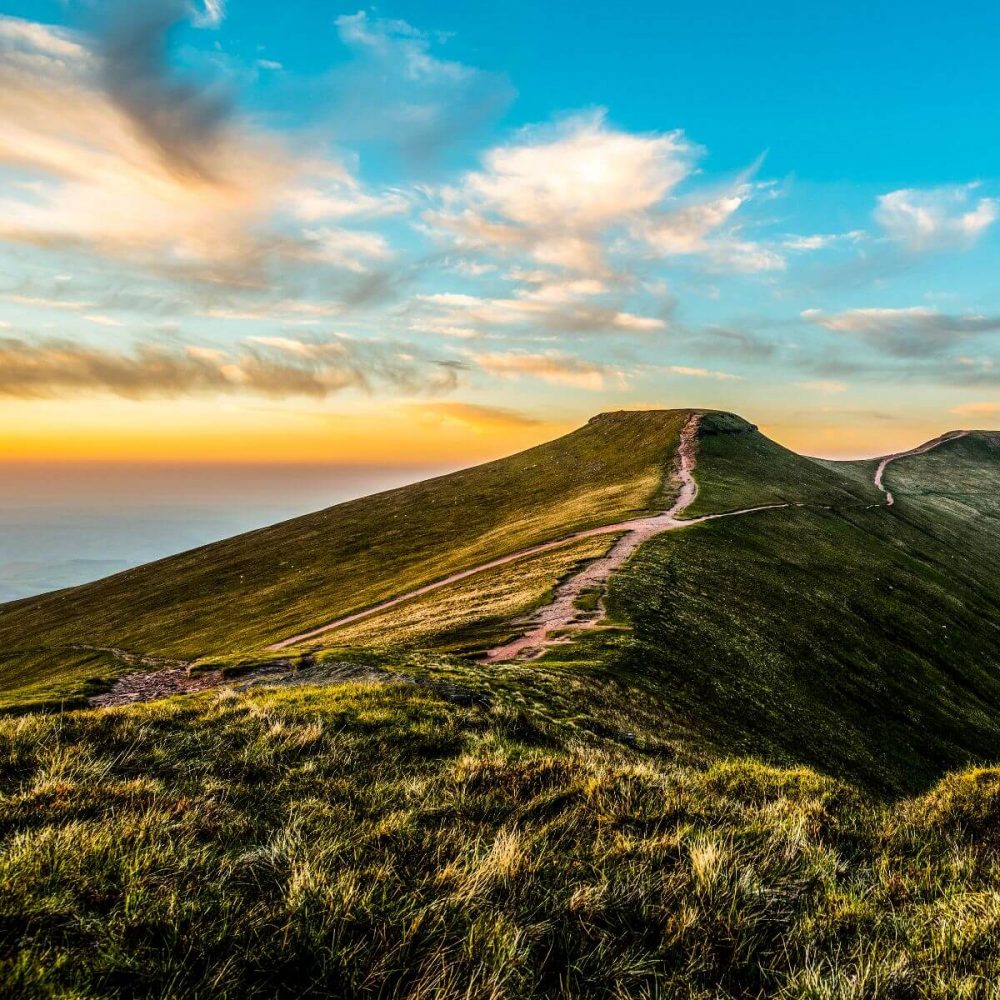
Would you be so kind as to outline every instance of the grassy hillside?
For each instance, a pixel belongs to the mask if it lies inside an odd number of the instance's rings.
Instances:
[[[871,482],[875,463],[826,463],[794,455],[733,415],[709,413],[699,439],[695,515],[775,503],[804,504],[700,523],[654,537],[610,583],[611,627],[580,633],[538,661],[480,664],[462,654],[505,637],[573,568],[605,551],[614,536],[589,538],[477,575],[322,636],[299,671],[276,678],[235,680],[220,690],[131,707],[0,716],[0,995],[50,997],[539,998],[989,998],[1000,976],[1000,771],[1000,560],[1000,435],[978,433],[890,465],[885,479],[897,502],[887,510]],[[21,710],[135,666],[104,646],[132,650],[150,670],[173,656],[239,657],[275,639],[497,555],[666,505],[674,488],[668,474],[687,411],[605,415],[564,439],[497,463],[311,515],[90,585],[0,608],[0,698]]]
[[[997,948],[1000,774],[988,769],[949,777],[923,795],[887,806],[805,768],[778,770],[747,759],[694,768],[666,759],[648,732],[634,734],[635,749],[548,715],[547,705],[497,697],[488,705],[465,706],[446,686],[364,683],[212,696],[109,711],[0,720],[0,994],[19,997],[240,998],[300,997],[641,998],[988,997],[1000,974]],[[577,705],[599,721],[603,705],[593,696]]]
[[[711,754],[761,754],[780,764],[805,763],[886,793],[920,790],[948,769],[997,758],[1000,744],[1000,576],[982,553],[1000,541],[1000,529],[982,540],[982,515],[970,507],[931,512],[927,504],[943,502],[934,490],[955,474],[988,505],[1000,479],[995,453],[969,438],[922,457],[894,462],[886,479],[898,494],[893,510],[871,506],[883,499],[872,483],[875,463],[822,463],[798,456],[770,441],[734,415],[708,414],[703,421],[696,474],[701,488],[691,513],[707,513],[772,503],[804,503],[809,505],[723,519],[661,536],[644,546],[611,586],[610,610],[623,628],[585,634],[548,654],[548,661],[571,676],[614,676],[657,701],[664,724]],[[504,616],[489,614],[499,596],[525,579],[527,565],[518,574],[498,570],[492,578],[468,581],[322,637],[326,645],[384,649],[396,644],[451,651],[478,647],[505,634]],[[523,591],[523,606],[542,600]],[[910,467],[938,463],[911,476]]]
[[[338,506],[131,570],[92,584],[0,606],[0,698],[32,679],[38,700],[54,699],[75,689],[90,675],[70,646],[84,644],[185,659],[261,648],[269,643],[459,570],[537,543],[654,510],[671,488],[666,478],[688,410],[604,414],[563,438],[499,461]],[[576,558],[569,550],[556,575],[570,567]]]
[[[1000,562],[983,556],[1000,547],[1000,500],[1000,438],[974,436],[890,465],[885,480],[897,496],[894,508],[874,508],[862,473],[874,472],[874,463],[824,469],[844,484],[845,500],[830,510],[811,507],[765,512],[719,521],[653,539],[611,585],[611,606],[617,618],[632,625],[631,634],[575,655],[595,669],[644,678],[647,685],[662,691],[666,714],[698,732],[721,753],[763,753],[776,762],[809,764],[885,791],[918,790],[949,769],[1000,756]],[[702,441],[702,477],[715,477],[734,502],[783,499],[792,483],[813,475],[807,461],[754,436],[727,434]],[[763,468],[782,479],[755,493],[753,474]]]
[[[775,762],[802,762],[888,790],[920,788],[949,768],[1000,757],[1000,586],[995,578],[989,591],[976,586],[949,560],[947,545],[881,511],[858,513],[798,509],[778,515],[770,512],[693,529],[684,537],[665,536],[649,543],[612,587],[612,606],[618,616],[632,623],[632,635],[598,657],[607,667],[649,678],[664,691],[665,711],[682,717],[726,753],[764,753]]]
[[[804,502],[822,505],[853,506],[877,502],[881,497],[869,477],[846,476],[833,465],[808,459],[785,448],[758,432],[755,426],[733,414],[711,412],[703,419],[699,443],[696,475],[699,485],[699,494],[686,513],[691,516],[786,502]]]

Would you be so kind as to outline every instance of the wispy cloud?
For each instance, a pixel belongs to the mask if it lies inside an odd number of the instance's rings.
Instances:
[[[643,134],[611,128],[602,111],[565,119],[557,125],[524,129],[511,143],[494,148],[484,155],[482,169],[467,174],[458,185],[443,189],[441,207],[425,213],[428,224],[473,251],[526,256],[539,265],[595,276],[610,274],[612,252],[668,256],[703,255],[719,266],[748,271],[782,266],[780,255],[745,239],[719,232],[753,193],[753,185],[741,179],[728,191],[674,198],[677,187],[693,175],[701,150],[679,131]]]
[[[972,245],[996,220],[1000,214],[1000,200],[988,197],[975,198],[976,184],[925,189],[902,189],[890,192],[878,198],[875,219],[889,237],[912,251],[945,249]]]
[[[664,329],[667,324],[662,317],[636,314],[600,301],[592,301],[592,297],[601,295],[607,290],[601,283],[580,281],[540,283],[529,289],[520,291],[515,297],[489,298],[462,293],[432,293],[419,295],[414,304],[419,317],[415,322],[424,329],[465,330],[484,330],[494,328],[526,327],[562,333],[588,333],[614,331],[636,333],[649,333]]]
[[[949,410],[950,413],[963,416],[987,416],[1000,414],[1000,402],[994,401],[976,402],[958,405]]]
[[[517,352],[504,353],[482,352],[470,352],[469,358],[484,371],[497,377],[515,379],[526,377],[536,378],[546,382],[595,391],[603,389],[609,381],[622,386],[625,382],[625,375],[621,370],[611,366],[578,358],[558,350],[539,353]]]
[[[948,314],[923,306],[902,308],[864,308],[829,314],[813,309],[802,312],[803,319],[833,332],[855,337],[885,353],[903,358],[922,357],[954,348],[963,341],[979,334],[1000,330],[1000,316],[988,316],[972,314]]]
[[[783,248],[800,253],[804,253],[825,250],[843,244],[853,244],[863,241],[869,236],[865,230],[857,229],[842,233],[825,233],[804,235],[794,234],[787,235],[780,243]]]
[[[811,391],[826,394],[837,394],[847,392],[849,388],[846,382],[831,380],[813,380],[796,383],[798,387]]]
[[[226,11],[226,5],[225,0],[204,0],[203,6],[195,11],[194,21],[198,26],[211,27],[217,27],[221,24],[225,17]]]
[[[291,154],[282,142],[251,124],[236,109],[234,97],[222,78],[196,80],[177,75],[166,55],[169,29],[190,11],[180,0],[155,0],[121,9],[101,36],[81,36],[14,18],[0,17],[0,165],[31,173],[36,180],[20,189],[10,185],[0,199],[0,239],[56,249],[75,249],[99,254],[165,274],[239,286],[258,285],[267,269],[302,266],[366,270],[371,259],[384,260],[391,255],[380,234],[314,223],[356,216],[370,218],[398,207],[398,199],[383,200],[366,192],[340,163]]]
[[[364,143],[373,142],[401,152],[411,166],[422,168],[435,164],[445,149],[468,138],[497,117],[513,99],[514,90],[505,76],[437,56],[434,50],[448,39],[445,34],[423,31],[402,20],[376,17],[365,11],[338,16],[335,23],[341,42],[356,56],[352,62],[331,74],[329,95],[336,131],[342,140]]]
[[[737,375],[725,372],[699,367],[676,365],[665,366],[662,370],[671,374],[688,377],[702,378],[720,381],[738,381],[742,378]]]
[[[286,338],[259,338],[238,353],[195,345],[182,350],[142,343],[129,352],[93,347],[62,340],[30,341],[8,338],[0,340],[0,395],[27,398],[61,397],[84,394],[107,393],[135,399],[229,393],[253,394],[274,397],[304,396],[322,398],[349,388],[368,391],[379,386],[407,392],[446,392],[458,387],[464,363],[430,358],[408,345],[338,339],[307,343]]]
[[[183,0],[148,0],[142,4],[119,8],[104,34],[96,40],[96,74],[111,108],[120,112],[147,152],[160,156],[164,172],[196,183],[230,182],[234,164],[226,162],[232,141],[233,111],[231,95],[220,82],[208,84],[178,77],[167,61],[167,37],[169,30],[189,12]],[[206,24],[215,24],[223,16],[220,3],[210,2],[199,15]]]
[[[772,361],[778,352],[778,344],[747,329],[736,327],[708,326],[689,331],[685,339],[690,348],[716,357],[753,362]]]
[[[430,401],[408,404],[408,409],[422,417],[429,417],[436,420],[459,423],[477,430],[487,430],[534,427],[544,423],[540,419],[520,411],[504,407],[493,406],[457,401]]]

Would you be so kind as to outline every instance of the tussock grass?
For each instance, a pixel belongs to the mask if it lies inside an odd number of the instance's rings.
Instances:
[[[1000,740],[998,439],[977,434],[891,466],[894,510],[871,509],[870,464],[821,463],[791,455],[728,414],[706,416],[697,512],[784,501],[810,505],[687,527],[646,543],[609,588],[610,627],[585,631],[536,663],[474,664],[458,655],[506,630],[505,620],[539,603],[573,561],[597,553],[610,539],[590,540],[446,590],[335,634],[312,668],[270,683],[110,710],[52,711],[129,666],[101,645],[236,664],[259,657],[260,644],[505,551],[660,506],[671,485],[664,478],[685,413],[608,415],[551,447],[278,526],[86,587],[0,610],[0,706],[50,712],[0,716],[0,995],[36,997],[625,998],[995,998],[1000,966],[1000,771],[992,766]]]
[[[894,805],[878,804],[855,788],[805,768],[781,770],[750,759],[731,759],[706,768],[683,766],[622,747],[501,699],[490,708],[465,709],[425,686],[363,685],[225,694],[120,709],[0,719],[0,989],[19,996],[189,997],[806,997],[987,996],[1000,971],[997,847],[968,823],[1000,823],[993,770],[950,776],[924,796]]]

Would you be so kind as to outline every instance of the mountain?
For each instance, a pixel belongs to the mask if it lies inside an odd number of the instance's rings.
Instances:
[[[885,789],[917,788],[949,768],[992,756],[998,744],[1000,577],[994,570],[1000,550],[1000,436],[985,431],[949,436],[886,464],[882,489],[875,484],[877,461],[848,463],[816,461],[782,448],[735,414],[682,410],[604,413],[565,437],[499,461],[341,505],[153,563],[91,584],[0,606],[0,696],[12,707],[55,702],[99,691],[117,674],[158,667],[228,668],[321,655],[450,655],[468,673],[470,659],[530,650],[531,617],[582,571],[581,584],[561,601],[576,621],[568,643],[552,643],[570,619],[547,622],[545,668],[617,682],[648,699],[646,711],[667,741],[707,755],[758,754],[781,764],[804,763]],[[697,493],[676,515],[685,528],[633,536],[645,543],[615,563],[614,546],[631,544],[621,530],[670,507],[681,488],[677,455],[685,426],[697,425],[691,453]],[[481,683],[497,672],[479,668]]]
[[[905,997],[987,996],[1000,971],[995,927],[1000,926],[1000,723],[1000,433],[961,430],[882,461],[828,462],[793,454],[732,413],[673,410],[602,414],[566,437],[496,462],[331,508],[77,587],[0,606],[0,993],[11,996],[216,997]]]

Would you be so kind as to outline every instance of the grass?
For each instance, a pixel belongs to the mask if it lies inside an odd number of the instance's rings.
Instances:
[[[85,705],[87,694],[95,694],[107,688],[108,679],[128,669],[125,663],[107,651],[63,648],[58,650],[42,649],[0,655],[0,711],[13,711],[57,709],[65,706],[78,707]]]
[[[574,531],[645,513],[658,501],[688,411],[657,411],[648,413],[604,414],[570,435],[506,459],[336,507],[172,557],[91,584],[0,606],[0,662],[33,650],[53,685],[59,675],[68,692],[87,678],[65,647],[84,644],[187,659],[258,650],[270,643],[462,569]],[[15,674],[9,665],[0,665],[0,681]]]
[[[604,554],[617,536],[605,535],[581,540],[540,555],[519,560],[498,569],[486,571],[437,591],[327,633],[321,640],[324,645],[359,646],[386,650],[416,648],[432,643],[435,649],[446,651],[475,650],[497,644],[510,637],[516,628],[512,624],[549,599],[558,583],[587,562]]]
[[[0,608],[0,705],[18,712],[0,718],[0,996],[62,997],[592,998],[992,998],[1000,975],[1000,769],[991,767],[1000,746],[999,436],[977,434],[888,467],[895,508],[874,508],[873,463],[819,463],[784,450],[732,415],[707,414],[699,446],[697,515],[769,503],[807,504],[691,526],[653,538],[611,582],[609,627],[584,631],[537,662],[479,665],[462,655],[502,638],[579,563],[606,551],[611,536],[583,540],[469,579],[328,634],[313,666],[257,687],[237,679],[221,691],[112,710],[65,710],[135,663],[116,648],[144,655],[253,660],[263,643],[524,545],[664,506],[674,485],[665,477],[687,412],[607,415],[561,441],[476,470],[348,504],[81,588]],[[590,611],[601,595],[588,590],[578,604]]]
[[[881,497],[868,477],[862,478],[844,475],[844,467],[853,470],[854,463],[823,463],[805,458],[779,445],[756,431],[755,427],[736,415],[727,413],[708,413],[703,419],[698,445],[696,476],[700,493],[685,513],[687,517],[773,504],[801,502],[820,505],[858,506],[879,501]]]
[[[882,511],[841,513],[798,509],[748,516],[652,540],[613,584],[609,603],[614,614],[632,624],[632,634],[598,654],[607,669],[642,678],[662,691],[667,710],[701,731],[724,753],[762,753],[778,763],[800,762],[895,793],[924,787],[946,770],[997,757],[1000,744],[1000,662],[996,642],[995,603],[953,568],[933,563],[941,554],[936,542]]]
[[[430,686],[391,683],[219,694],[116,710],[0,719],[0,991],[23,997],[566,997],[986,997],[1000,973],[997,882],[1000,774],[990,768],[948,777],[926,794],[886,807],[845,784],[802,767],[782,770],[746,758],[696,768],[598,737],[549,716],[544,705],[495,696],[488,707],[465,708]]]

